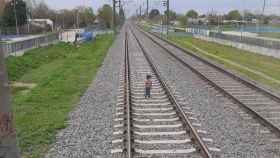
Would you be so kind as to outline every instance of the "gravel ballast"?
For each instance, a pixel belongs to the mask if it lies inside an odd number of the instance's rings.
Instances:
[[[118,87],[119,83],[119,75],[123,61],[124,47],[124,35],[123,30],[117,37],[111,48],[110,48],[106,57],[95,78],[81,99],[74,111],[70,113],[68,124],[68,127],[60,131],[57,135],[56,141],[46,155],[46,158],[111,158],[111,146],[113,127],[113,122],[112,118],[117,100]]]
[[[207,84],[189,69],[183,66],[173,58],[165,53],[163,49],[157,46],[149,39],[138,33],[137,34],[148,53],[152,56],[153,60],[162,74],[168,82],[168,84],[174,88],[185,100],[191,107],[202,124],[202,127],[208,131],[212,138],[214,138],[214,143],[221,148],[221,157],[226,158],[253,157],[251,158],[274,157],[279,157],[279,144],[275,144],[271,143],[271,139],[276,139],[277,137],[270,133],[267,133],[268,130],[253,119],[241,108],[230,100],[222,96],[220,92],[217,91],[212,87]]]

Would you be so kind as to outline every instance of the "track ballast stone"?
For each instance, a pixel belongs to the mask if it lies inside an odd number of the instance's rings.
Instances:
[[[46,158],[111,158],[111,150],[113,117],[112,113],[115,113],[115,109],[119,79],[119,72],[123,57],[124,39],[123,33],[120,33],[113,45],[109,50],[102,65],[96,75],[96,77],[81,99],[74,111],[70,113],[68,124],[68,127],[60,131],[57,135],[56,141],[46,155]]]
[[[148,39],[138,34],[147,51],[152,57],[155,62],[158,66],[159,70],[167,80],[169,84],[173,86],[174,89],[185,98],[186,103],[190,105],[198,118],[207,131],[211,134],[214,141],[220,147],[222,152],[221,155],[222,158],[249,157],[255,158],[272,157],[279,157],[279,144],[272,144],[268,139],[276,136],[270,133],[266,134],[262,133],[268,129],[259,124],[255,120],[247,119],[240,114],[243,110],[229,100],[225,98],[217,91],[212,87],[207,84],[189,69],[183,66],[173,58],[166,54],[163,49],[159,48]],[[182,53],[179,57],[186,58]],[[258,124],[258,127],[253,125]]]

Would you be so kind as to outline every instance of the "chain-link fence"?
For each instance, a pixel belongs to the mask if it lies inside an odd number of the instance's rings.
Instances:
[[[43,46],[44,46],[57,42],[59,39],[59,33],[52,33],[54,34],[44,35],[39,37],[35,37],[30,39],[26,39],[19,41],[10,42],[0,43],[0,47],[1,47],[3,52],[5,56],[6,57],[10,55],[19,55],[23,53],[25,51],[29,49],[36,48]]]
[[[210,32],[209,35],[209,37],[217,38],[225,40],[229,40],[229,41],[241,43],[245,44],[254,45],[266,48],[276,49],[280,49],[280,40],[276,40],[266,39],[258,37],[239,36],[235,35],[223,34],[223,33]]]

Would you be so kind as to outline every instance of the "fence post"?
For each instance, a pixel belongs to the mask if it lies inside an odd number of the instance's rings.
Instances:
[[[8,79],[4,59],[5,57],[2,45],[0,43],[0,157],[7,158],[19,158],[19,151],[17,147],[16,136],[16,132],[15,128],[13,124],[13,114],[11,108],[10,97],[10,93]]]

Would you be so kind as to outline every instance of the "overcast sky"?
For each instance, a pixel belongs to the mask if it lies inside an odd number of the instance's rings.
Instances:
[[[264,0],[170,0],[170,8],[175,11],[181,13],[185,13],[187,10],[192,9],[198,10],[201,13],[206,13],[212,10],[218,11],[220,13],[224,13],[234,9],[243,10],[250,10],[254,12],[261,12]],[[95,11],[105,3],[110,4],[112,3],[112,0],[44,0],[51,8],[58,9],[62,9],[66,8],[70,9],[80,5],[84,5],[93,7]],[[267,14],[276,14],[280,15],[280,0],[266,0],[267,2],[265,12]],[[141,3],[144,7],[146,0],[122,0],[126,2],[126,9],[130,15],[134,13]],[[156,8],[162,10],[161,4],[161,0],[149,0],[151,8]]]

